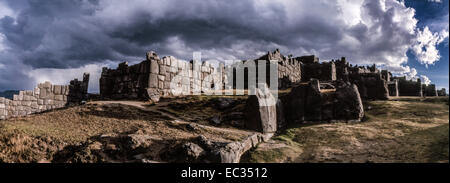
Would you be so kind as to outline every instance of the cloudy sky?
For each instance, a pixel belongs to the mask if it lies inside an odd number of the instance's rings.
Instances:
[[[58,84],[66,84],[70,79],[82,76],[82,72],[91,72],[90,92],[98,92],[98,81],[102,66],[115,67],[119,62],[127,61],[133,64],[143,60],[147,51],[154,50],[161,56],[172,55],[180,59],[191,60],[193,51],[201,51],[204,60],[215,60],[244,59],[255,58],[270,50],[279,48],[283,54],[292,54],[296,56],[314,54],[324,61],[344,56],[353,64],[363,65],[375,63],[381,67],[389,69],[398,75],[406,75],[411,78],[421,78],[426,81],[448,89],[449,71],[448,43],[449,21],[449,0],[301,0],[229,0],[225,1],[191,0],[168,0],[164,1],[144,0],[123,1],[118,0],[0,0],[0,91],[10,89],[31,89],[36,83],[48,80]]]

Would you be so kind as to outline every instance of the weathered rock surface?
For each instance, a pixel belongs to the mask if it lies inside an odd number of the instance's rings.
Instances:
[[[335,119],[340,120],[354,120],[359,121],[363,118],[364,114],[364,110],[361,98],[359,94],[357,86],[354,84],[344,83],[340,83],[336,89],[336,93],[335,106],[336,111],[334,117]]]
[[[324,122],[337,120],[352,121],[359,121],[364,116],[364,112],[360,95],[356,85],[338,81],[333,82],[333,86],[337,89],[334,91],[326,91],[322,92],[320,89],[320,84],[318,80],[313,80],[306,84],[301,84],[293,88],[289,94],[281,98],[285,110],[284,115],[288,123],[300,123],[312,121],[321,122],[319,121],[324,121]]]
[[[13,95],[13,100],[7,99],[0,96],[0,119],[6,119],[12,117],[26,116],[30,114],[37,113],[54,109],[62,108],[71,105],[76,105],[80,104],[87,99],[88,86],[89,80],[89,73],[84,73],[82,82],[77,79],[72,80],[69,85],[53,85],[49,82],[42,83],[32,90],[20,91],[18,95]]]
[[[313,80],[309,82],[309,86],[306,91],[307,96],[306,96],[304,118],[305,121],[318,121],[322,119],[322,97],[320,89],[320,85],[318,80]]]
[[[185,156],[187,157],[187,161],[189,162],[192,161],[197,161],[200,157],[206,153],[205,150],[198,145],[194,143],[190,142],[184,144],[182,148],[183,148]]]
[[[265,83],[263,84],[259,83],[255,95],[251,95],[248,97],[246,110],[247,120],[246,127],[251,129],[265,133],[272,133],[276,132],[277,128],[277,114],[276,105],[277,101],[274,96],[270,92],[270,91]]]

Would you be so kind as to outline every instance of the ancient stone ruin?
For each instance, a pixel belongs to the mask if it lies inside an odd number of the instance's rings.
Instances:
[[[440,96],[447,96],[446,90],[447,89],[443,88],[442,89],[437,91],[439,97]]]
[[[158,102],[161,97],[165,97],[211,93],[218,95],[230,95],[225,90],[248,90],[249,98],[247,102],[248,128],[269,133],[276,131],[276,127],[285,126],[287,122],[330,121],[360,121],[364,114],[361,99],[387,100],[391,96],[438,96],[434,85],[423,85],[418,81],[407,81],[405,77],[395,77],[387,70],[379,70],[375,65],[363,67],[349,64],[344,57],[328,62],[319,62],[319,58],[313,55],[296,57],[282,55],[278,49],[254,60],[247,60],[228,65],[221,64],[214,66],[207,62],[183,61],[171,56],[161,58],[154,52],[148,52],[145,60],[138,64],[130,66],[125,62],[120,64],[116,69],[103,68],[102,76],[100,80],[100,96],[105,99],[142,99]],[[278,94],[267,92],[274,89],[280,89],[293,88],[289,94],[278,99]],[[235,78],[244,78],[244,83],[239,84]],[[277,71],[275,77],[271,77],[273,70]],[[267,103],[273,104],[270,106],[262,105]],[[271,95],[276,96],[273,102]]]
[[[129,66],[127,62],[120,63],[116,69],[103,68],[100,80],[100,100],[142,100],[157,103],[164,97],[172,97],[207,94],[220,95],[248,95],[247,100],[240,100],[245,102],[245,107],[238,116],[242,121],[237,128],[246,128],[252,134],[240,140],[226,143],[214,143],[202,135],[193,142],[187,142],[180,148],[190,157],[203,157],[206,162],[223,162],[228,163],[239,162],[241,156],[250,149],[256,147],[258,143],[269,140],[274,134],[291,125],[306,123],[341,122],[360,122],[364,116],[363,100],[386,100],[390,97],[407,96],[446,96],[446,89],[436,90],[435,84],[423,85],[420,80],[414,81],[408,80],[404,77],[395,77],[387,70],[379,70],[375,65],[369,66],[354,66],[348,63],[345,57],[327,62],[319,62],[319,58],[314,55],[295,57],[282,55],[278,49],[253,60],[238,61],[229,65],[220,64],[215,65],[197,60],[185,61],[179,60],[172,56],[159,57],[155,52],[148,52],[145,60],[137,64]],[[69,85],[53,85],[48,82],[39,84],[34,90],[22,91],[12,99],[0,98],[0,119],[18,117],[79,104],[89,99],[88,92],[89,74],[85,73],[82,81],[72,80]]]
[[[77,79],[72,80],[69,85],[53,85],[49,82],[42,83],[33,89],[35,90],[20,91],[18,95],[14,95],[12,100],[0,97],[0,119],[7,119],[13,117],[19,117],[27,115],[65,107],[69,105],[74,105],[78,104],[87,99],[88,86],[89,80],[89,73],[84,73],[82,82]]]
[[[423,90],[422,86],[421,81],[420,79],[417,79],[417,81],[409,80],[407,80],[405,76],[401,77],[394,77],[393,79],[398,81],[398,91],[399,96],[423,96]]]

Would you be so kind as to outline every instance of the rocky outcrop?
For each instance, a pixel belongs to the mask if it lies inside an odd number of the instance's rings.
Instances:
[[[388,82],[389,97],[390,96],[397,97],[399,96],[398,85],[398,80],[395,79],[395,80]]]
[[[321,91],[319,80],[314,80],[309,83],[301,84],[293,88],[289,94],[281,98],[283,102],[285,111],[285,118],[288,123],[300,123],[312,121],[320,122],[333,121],[339,120],[344,121],[360,121],[364,115],[363,104],[356,85],[340,81],[332,82],[336,89],[334,90],[327,90]]]
[[[361,98],[356,85],[355,84],[345,83],[343,82],[338,84],[335,94],[335,101],[334,106],[335,110],[334,119],[338,120],[355,121],[359,121],[363,118],[364,114],[364,110]]]
[[[251,135],[242,141],[241,141],[229,143],[223,147],[218,149],[218,153],[220,158],[220,162],[223,163],[239,163],[241,157],[244,153],[252,148],[254,148],[260,143],[269,140],[273,135],[272,133],[264,134],[257,134],[259,133]]]

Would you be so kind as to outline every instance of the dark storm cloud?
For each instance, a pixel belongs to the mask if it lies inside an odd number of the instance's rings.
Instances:
[[[49,0],[45,1],[31,0],[7,0],[2,3],[15,13],[8,15],[0,16],[0,36],[4,35],[0,43],[0,50],[2,46],[8,48],[0,52],[0,69],[14,68],[24,70],[22,74],[2,73],[0,81],[0,89],[10,85],[12,78],[20,77],[22,81],[37,76],[26,73],[33,70],[48,68],[80,68],[93,63],[99,68],[107,62],[136,61],[143,59],[146,51],[155,50],[160,55],[172,55],[182,59],[191,59],[193,51],[201,51],[205,59],[243,59],[254,58],[265,52],[278,48],[285,54],[301,55],[306,54],[315,54],[320,56],[322,60],[347,56],[353,63],[370,63],[375,62],[401,68],[400,64],[405,62],[406,53],[415,35],[414,12],[395,0],[386,0],[384,5],[374,0],[335,1],[278,1],[258,0],[206,1],[188,0],[180,1],[170,0],[164,1],[142,0],[127,1],[97,0]]]

